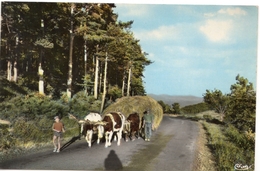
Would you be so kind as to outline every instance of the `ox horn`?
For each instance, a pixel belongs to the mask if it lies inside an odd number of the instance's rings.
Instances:
[[[78,123],[83,124],[83,123],[90,124],[94,124],[94,122],[87,120],[79,120]]]
[[[86,122],[85,120],[79,120],[78,123],[82,124]]]
[[[103,121],[97,121],[99,122],[95,122],[94,125],[105,125],[109,122]]]

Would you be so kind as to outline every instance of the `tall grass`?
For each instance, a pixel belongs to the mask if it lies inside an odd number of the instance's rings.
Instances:
[[[1,126],[0,133],[1,138],[0,139],[0,161],[7,159],[13,156],[19,155],[27,152],[28,151],[39,149],[43,147],[52,145],[52,135],[53,137],[52,125],[54,121],[44,117],[36,122],[34,121],[27,121],[23,118],[18,118],[11,128]],[[79,135],[79,128],[78,124],[73,120],[69,119],[68,117],[64,117],[61,121],[65,124],[66,131],[63,135],[63,139],[66,140]]]
[[[208,144],[212,152],[215,157],[217,165],[217,170],[222,171],[227,171],[234,170],[234,165],[238,163],[243,164],[252,165],[254,162],[254,142],[251,137],[250,141],[247,137],[247,135],[240,132],[233,126],[231,125],[227,126],[222,126],[211,123],[205,122],[207,121],[202,121],[202,124],[207,132],[208,136]]]

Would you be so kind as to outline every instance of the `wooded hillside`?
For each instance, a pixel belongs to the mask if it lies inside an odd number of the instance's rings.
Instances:
[[[41,94],[49,95],[55,98],[60,98],[62,92],[66,93],[69,99],[79,91],[84,90],[86,95],[92,95],[97,99],[102,97],[102,99],[113,99],[128,95],[145,95],[145,91],[143,83],[143,74],[145,67],[152,63],[147,57],[148,54],[142,51],[139,41],[134,36],[131,30],[132,21],[121,22],[117,20],[118,14],[113,13],[113,8],[116,8],[115,4],[75,3],[52,3],[30,2],[2,2],[1,41],[0,70],[2,76],[5,75],[6,79],[27,87],[32,90],[37,91]]]

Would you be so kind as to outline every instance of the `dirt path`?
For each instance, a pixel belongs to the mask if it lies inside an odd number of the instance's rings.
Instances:
[[[163,120],[158,130],[154,131],[150,142],[146,142],[142,139],[138,139],[130,142],[121,141],[121,146],[117,146],[115,141],[110,148],[104,148],[104,142],[99,145],[95,144],[90,148],[87,147],[87,144],[84,139],[76,141],[59,153],[53,153],[52,149],[44,150],[40,152],[23,156],[0,164],[0,169],[12,169],[55,170],[57,169],[62,170],[113,170],[120,169],[127,170],[158,171],[156,170],[164,171],[192,171],[196,148],[196,144],[199,131],[198,123],[193,121],[174,118],[164,116]]]

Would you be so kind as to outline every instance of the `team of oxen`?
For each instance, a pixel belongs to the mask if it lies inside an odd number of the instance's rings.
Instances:
[[[122,138],[124,135],[125,140],[128,141],[128,138],[133,141],[135,138],[139,138],[142,128],[142,119],[140,119],[140,117],[138,113],[134,113],[130,114],[127,118],[120,112],[111,112],[106,114],[101,117],[101,115],[97,113],[90,113],[83,119],[85,120],[77,120],[78,119],[77,118],[70,114],[70,117],[76,119],[80,125],[81,127],[81,132],[80,130],[81,135],[85,136],[85,138],[87,142],[89,147],[91,147],[92,143],[93,135],[97,135],[97,144],[99,144],[104,135],[105,139],[105,147],[107,147],[111,146],[112,137],[113,139],[114,137],[117,141],[117,145],[119,146]]]

